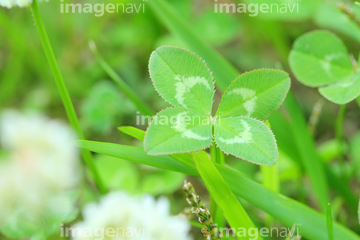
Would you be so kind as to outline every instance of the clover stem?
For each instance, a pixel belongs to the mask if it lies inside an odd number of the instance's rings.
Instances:
[[[48,62],[50,67],[58,89],[67,115],[70,123],[78,138],[82,140],[85,139],[79,123],[75,110],[63,79],[59,68],[53,51],[50,42],[42,19],[37,0],[34,0],[31,5],[31,9],[33,17],[40,39],[42,45]],[[91,153],[87,150],[82,149],[81,152],[83,158],[86,164],[89,168],[92,174],[99,191],[103,194],[107,192],[98,172],[95,164],[92,158]]]

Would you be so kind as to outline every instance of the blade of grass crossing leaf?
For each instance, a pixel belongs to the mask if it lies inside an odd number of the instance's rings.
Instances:
[[[275,192],[279,192],[279,178],[277,169],[277,165],[273,165],[275,166],[260,166],[261,171],[263,179],[263,185],[269,189],[270,189]],[[266,225],[271,227],[273,224],[273,219],[272,217],[268,215],[266,218]],[[271,130],[271,126],[269,121],[266,121],[266,124]]]
[[[328,240],[334,240],[333,231],[333,224],[332,219],[331,208],[330,204],[328,204],[327,211],[327,222],[328,236]]]
[[[218,228],[220,228],[225,227],[226,221],[220,209],[217,205],[214,199],[214,198],[211,197],[210,200],[210,209],[211,215],[212,215],[215,222],[216,223],[218,224]],[[218,148],[216,146],[212,146],[210,149],[211,160],[215,163],[220,164],[218,165],[223,165],[225,164],[225,160],[223,152]]]
[[[211,159],[212,160],[216,163],[221,164],[219,165],[223,165],[225,164],[225,160],[223,152],[218,148],[216,146],[212,146],[210,149]]]
[[[46,31],[41,15],[37,0],[34,0],[31,5],[31,9],[34,21],[47,59],[57,86],[69,120],[72,127],[75,132],[80,139],[85,139],[82,131],[71,99],[59,68]],[[87,165],[92,173],[95,182],[98,188],[101,193],[106,193],[107,191],[103,183],[97,170],[91,155],[89,151],[83,149],[81,152],[84,160]]]
[[[130,126],[121,126],[123,127],[119,127],[118,130],[122,132],[139,140],[143,141],[145,134],[145,132],[144,131],[134,127]]]
[[[218,170],[223,178],[236,196],[242,198],[271,215],[280,222],[288,227],[292,227],[295,222],[301,225],[301,235],[308,239],[327,239],[327,234],[326,217],[305,205],[280,194],[276,193],[253,181],[240,173],[221,165],[215,164]],[[111,156],[134,162],[136,162],[166,170],[175,171],[199,177],[199,175],[195,168],[189,161],[191,161],[188,154],[181,154],[173,155],[178,159],[168,156],[149,156],[140,148],[110,143],[95,142],[87,141],[79,141],[79,146],[94,152]],[[335,240],[360,240],[360,237],[350,230],[338,223],[334,222],[333,227]],[[178,163],[181,161],[183,164]]]
[[[78,141],[79,147],[87,149],[94,152],[114,157],[117,157],[126,160],[143,164],[167,170],[179,172],[191,175],[197,175],[196,171],[192,170],[178,162],[168,156],[152,156],[148,155],[140,148],[131,146],[100,142],[86,141]]]
[[[152,116],[156,113],[146,104],[145,104],[143,100],[141,100],[138,96],[127,84],[108,64],[103,58],[98,51],[94,42],[90,40],[89,45],[90,49],[98,62],[103,69],[109,76],[119,87],[124,93],[135,105],[138,109],[140,111],[144,114]]]
[[[270,167],[266,166],[260,166],[263,177],[263,185],[268,188],[274,191],[275,192],[279,192],[280,185],[279,182],[279,178],[277,169],[277,165],[275,165]],[[266,121],[266,125],[271,129],[271,126],[269,121]]]
[[[247,230],[251,228],[255,227],[251,220],[235,196],[218,171],[213,163],[208,157],[206,153],[202,151],[197,153],[191,153],[193,159],[196,167],[210,194],[214,199],[217,204],[222,210],[224,215],[231,227],[235,229],[244,228]],[[239,239],[248,239],[248,237],[239,237]]]
[[[263,185],[268,188],[275,192],[279,192],[279,180],[278,176],[277,165],[275,165],[270,167],[266,166],[261,166],[261,172],[263,176]]]
[[[277,168],[277,165],[273,165],[275,166],[260,166],[261,171],[263,179],[263,186],[275,192],[278,192],[279,190],[279,180]],[[273,224],[274,220],[272,216],[267,215],[266,218],[266,225],[270,227],[274,225]]]
[[[204,41],[197,33],[190,28],[191,24],[185,22],[177,12],[172,8],[170,4],[163,0],[152,0],[147,2],[155,14],[170,31],[170,32],[176,36],[189,46],[192,51],[196,51],[196,53],[206,61],[209,67],[213,72],[213,74],[216,80],[216,83],[220,90],[224,91],[225,89],[231,82],[234,79],[238,76],[238,71],[225,59],[217,52]]]
[[[307,125],[301,110],[298,105],[294,97],[290,91],[285,101],[286,110],[289,115],[290,123],[294,139],[298,147],[301,160],[309,177],[310,177],[312,186],[317,199],[318,204],[323,213],[326,213],[327,209],[328,197],[328,184],[326,180],[326,176],[323,168],[321,164],[321,160],[316,153],[314,140],[308,130]]]

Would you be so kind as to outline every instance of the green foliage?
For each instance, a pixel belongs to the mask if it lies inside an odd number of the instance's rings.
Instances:
[[[144,139],[145,133],[141,130],[131,126],[121,126],[123,127],[119,127],[118,130],[124,133],[137,139],[142,141]]]
[[[350,59],[346,48],[340,39],[335,35],[327,31],[318,30],[306,34],[297,39],[289,56],[289,63],[295,75],[299,81],[308,86],[315,87],[320,87],[319,92],[327,99],[338,104],[344,104],[353,100],[360,95],[360,77],[358,72],[354,70],[353,65]]]
[[[311,18],[316,12],[321,5],[322,1],[320,0],[305,1],[289,0],[275,0],[271,1],[261,0],[255,2],[261,6],[261,4],[265,4],[270,7],[264,9],[265,12],[259,11],[258,16],[265,19],[277,20],[288,21],[299,21]],[[253,1],[249,0],[244,1],[249,4],[254,3]]]
[[[217,85],[220,90],[224,90],[229,83],[238,75],[238,71],[230,64],[215,50],[195,31],[189,27],[192,25],[190,23],[185,21],[181,15],[177,13],[175,9],[171,7],[167,1],[161,0],[153,0],[148,2],[148,3],[152,10],[159,19],[168,27],[170,32],[184,43],[193,51],[195,51],[202,56],[212,70],[214,76],[217,80]]]
[[[229,87],[224,94],[215,118],[211,116],[214,91],[214,86],[212,76],[204,61],[196,55],[186,50],[173,47],[161,47],[152,53],[149,64],[150,75],[153,81],[155,88],[163,98],[174,106],[162,111],[155,116],[146,133],[144,143],[144,149],[150,155],[182,153],[201,150],[209,147],[212,142],[212,129],[214,125],[215,142],[224,152],[257,164],[266,165],[272,165],[276,163],[278,155],[277,148],[274,136],[264,123],[249,117],[253,117],[264,120],[281,105],[288,91],[290,84],[288,74],[282,71],[266,69],[253,71],[239,76]]]
[[[275,164],[278,159],[278,152],[274,136],[270,130],[263,122],[249,118],[243,117],[236,117],[234,118],[228,118],[220,119],[215,122],[215,139],[217,146],[225,152],[257,164],[270,166]]]
[[[98,155],[95,159],[96,165],[99,171],[99,173],[108,189],[114,190],[118,189],[122,189],[134,194],[137,193],[137,189],[139,182],[140,178],[139,173],[137,169],[133,163],[108,156],[104,155]]]
[[[285,145],[290,146],[294,143],[296,149],[292,150],[295,155],[294,160],[299,158],[307,173],[311,180],[314,192],[316,195],[318,204],[323,213],[325,213],[327,208],[327,203],[329,202],[328,189],[328,185],[327,180],[325,175],[325,171],[322,165],[321,160],[316,152],[315,143],[310,134],[307,125],[306,120],[302,114],[301,110],[297,103],[295,98],[291,92],[290,92],[287,97],[284,104],[286,108],[287,112],[287,124],[282,124],[281,128],[286,127],[283,125],[289,124],[289,130],[286,134],[291,140]]]
[[[97,83],[90,92],[88,98],[84,102],[81,107],[82,119],[82,123],[85,128],[101,133],[109,131],[115,123],[117,118],[121,116],[126,110],[134,112],[132,104],[128,104],[127,105],[128,101],[122,98],[114,85],[106,81]]]
[[[218,109],[216,116],[223,118],[231,117],[248,116],[261,120],[267,119],[274,111],[278,109],[281,104],[284,100],[290,86],[290,80],[287,73],[283,71],[270,69],[262,69],[245,73],[236,78],[224,93]]]
[[[202,37],[206,38],[209,43],[215,46],[223,45],[233,39],[237,34],[242,33],[240,28],[239,30],[239,25],[236,20],[232,15],[226,13],[220,14],[222,13],[215,13],[212,7],[203,12],[195,24],[195,29]]]
[[[333,224],[332,215],[331,208],[330,204],[328,204],[327,213],[327,221],[328,235],[328,239],[330,240],[334,240],[333,231]]]
[[[197,113],[205,115],[209,115],[211,111],[214,92],[214,84],[212,75],[206,65],[201,58],[180,48],[170,47],[161,47],[152,53],[149,62],[149,66],[150,76],[153,82],[155,88],[164,99],[174,106],[181,106],[192,110]]]
[[[146,12],[142,14],[105,14],[100,19],[90,14],[63,14],[59,22],[59,2],[53,1],[39,3],[51,42],[66,84],[86,137],[99,140],[140,145],[146,132],[133,127],[119,127],[122,134],[108,129],[124,124],[131,125],[134,116],[127,103],[134,102],[142,114],[151,115],[168,105],[153,90],[145,66],[149,54],[155,46],[172,45],[187,48],[201,56],[209,66],[219,92],[223,92],[241,72],[264,67],[288,69],[287,60],[292,41],[310,29],[332,29],[346,44],[350,55],[357,57],[360,43],[360,7],[347,0],[342,1],[348,8],[337,8],[337,1],[309,0],[302,1],[290,0],[258,0],[254,3],[299,4],[299,13],[260,14],[255,17],[249,17],[245,14],[224,14],[214,13],[213,4],[194,3],[190,0],[152,0],[146,2]],[[279,178],[281,191],[274,193],[266,183],[258,184],[261,179],[258,166],[226,156],[226,166],[220,149],[215,146],[211,148],[211,160],[221,176],[256,224],[270,226],[264,217],[263,210],[274,218],[277,226],[291,226],[298,222],[303,237],[311,240],[328,239],[329,234],[326,215],[327,202],[333,202],[333,227],[334,239],[358,239],[359,229],[357,211],[359,200],[357,195],[360,172],[360,137],[358,129],[358,108],[355,103],[347,106],[348,113],[345,117],[344,146],[339,152],[338,142],[333,137],[333,105],[326,104],[318,113],[319,121],[313,132],[309,133],[307,119],[316,101],[318,97],[317,92],[294,85],[292,89],[298,101],[291,101],[280,111],[272,114],[281,98],[270,101],[257,95],[255,101],[241,96],[230,95],[227,101],[224,95],[220,105],[229,105],[228,118],[221,115],[216,106],[209,108],[214,115],[201,113],[205,120],[211,120],[211,136],[215,143],[216,129],[227,130],[229,134],[235,131],[244,136],[244,126],[240,120],[249,121],[260,124],[270,116],[280,155],[276,168],[262,166],[263,179],[269,183]],[[50,72],[45,69],[47,65],[45,55],[39,54],[40,44],[35,28],[29,22],[30,12],[25,9],[3,10],[0,14],[0,36],[6,36],[0,43],[2,51],[0,58],[0,107],[30,108],[34,107],[54,117],[64,119],[63,108]],[[189,154],[149,156],[142,148],[117,144],[83,141],[83,147],[99,153],[117,157],[96,156],[95,166],[108,189],[120,189],[135,193],[167,194],[177,190],[184,175],[201,176]],[[326,76],[322,67],[328,65],[337,74],[339,69],[323,59],[316,65],[306,59],[299,68],[303,75],[312,75],[309,83],[322,82],[315,86],[327,99],[342,104],[355,98],[360,107],[359,86],[359,70],[352,66],[345,68],[351,72],[340,78]],[[26,236],[36,224],[29,221],[20,227],[15,225],[2,228],[3,232],[14,237]],[[86,46],[89,39],[96,41],[105,59],[95,62]],[[58,231],[59,224],[40,223],[44,230],[31,239],[57,239],[46,237],[49,233]],[[173,213],[181,212],[184,204],[183,195],[170,195]],[[126,99],[119,95],[112,86],[102,88],[101,83],[108,74],[119,86]],[[97,201],[99,196],[92,181],[86,188],[94,197],[78,201],[80,207],[91,201]],[[326,37],[316,43],[331,55],[338,44],[327,44],[332,38]],[[217,124],[219,116],[227,122],[237,121],[236,129],[229,129]],[[246,109],[252,102],[261,107],[260,101],[273,106],[265,106],[261,109],[255,108],[251,117]],[[243,144],[222,146],[227,153],[240,150]],[[337,160],[342,151],[346,158],[346,168],[340,168]],[[285,80],[276,85],[277,90],[284,91],[289,81]],[[209,181],[219,176],[211,172],[205,179]],[[255,2],[251,0],[234,0],[234,4]],[[215,94],[211,102],[219,102],[221,94]],[[254,87],[261,88],[268,81],[259,81]],[[248,144],[253,148],[266,137]],[[129,135],[139,140],[130,141],[124,134]],[[245,82],[239,82],[235,88],[242,88]],[[192,231],[195,240],[201,232]],[[342,63],[349,62],[347,50],[341,42],[346,52],[346,60]],[[203,191],[199,191],[205,200],[208,196]],[[185,109],[191,113],[200,114],[193,109]],[[212,186],[207,183],[210,192],[214,194]],[[236,139],[236,135],[221,138]],[[272,163],[272,158],[266,158],[267,163]],[[110,136],[102,136],[105,130]],[[89,155],[85,155],[86,160],[89,164]],[[250,76],[249,82],[256,80]],[[250,154],[250,150],[241,153]],[[71,222],[73,218],[63,221]]]
[[[301,224],[301,234],[308,239],[326,239],[328,233],[326,225],[326,216],[322,215],[311,208],[299,202],[280,194],[270,190],[258,183],[250,179],[246,176],[227,167],[216,164],[214,164],[227,184],[236,196],[242,198],[257,207],[263,210],[271,215],[280,222],[288,226],[293,226],[294,222]],[[140,148],[116,144],[100,142],[84,141],[79,141],[79,146],[94,152],[111,156],[126,160],[143,164],[171,171],[175,171],[188,174],[194,176],[200,176],[187,155],[167,156],[149,156]],[[334,222],[334,235],[335,239],[360,239],[356,234],[338,223]],[[181,161],[184,163],[179,163]]]
[[[359,43],[360,41],[360,28],[359,23],[360,11],[360,7],[353,4],[349,4],[348,6],[345,2],[340,4],[345,8],[351,13],[352,17],[348,15],[344,12],[339,9],[335,4],[329,4],[321,7],[315,16],[315,21],[320,27],[324,28],[331,29],[344,34],[354,39]]]
[[[147,193],[155,195],[166,194],[170,194],[179,189],[183,183],[185,176],[182,174],[174,172],[166,171],[157,171],[154,173],[148,174],[143,180],[141,186],[141,192],[143,193]]]
[[[137,164],[106,155],[98,155],[95,159],[97,167],[106,187],[111,190],[123,190],[133,194],[142,194],[147,193],[155,195],[166,194],[170,194],[179,189],[182,184],[184,179],[184,175],[180,173],[169,171],[165,171],[158,169],[148,168],[139,169]]]
[[[202,151],[198,153],[192,153],[192,157],[195,163],[196,168],[204,182],[211,195],[222,210],[225,217],[229,223],[232,228],[236,229],[243,228],[247,229],[254,228],[254,224],[253,223],[240,203],[233,193],[230,188],[216,168],[214,164],[207,155],[207,153]],[[245,237],[238,237],[238,239],[249,239],[246,235]]]
[[[144,148],[147,153],[152,155],[163,154],[181,153],[201,150],[210,146],[212,140],[211,123],[209,117],[199,115],[185,108],[169,108],[162,111],[156,115],[145,134]]]
[[[142,148],[131,146],[108,143],[105,143],[89,141],[79,141],[79,146],[83,148],[90,149],[94,152],[101,154],[104,154],[110,156],[143,164],[162,169],[172,171],[174,171],[186,174],[192,175],[196,174],[194,170],[189,169],[189,167],[182,165],[184,164],[179,163],[172,158],[168,156],[155,157],[147,154]]]

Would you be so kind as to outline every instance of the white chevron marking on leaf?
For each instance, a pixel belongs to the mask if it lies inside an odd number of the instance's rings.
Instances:
[[[256,102],[257,98],[256,93],[254,90],[246,88],[235,88],[237,89],[233,89],[230,93],[229,91],[229,95],[234,94],[241,95],[243,99],[245,101],[243,104],[247,112],[248,117],[249,116],[253,114],[255,110],[256,106]]]
[[[187,125],[188,125],[184,120],[184,119],[187,115],[188,112],[183,112],[176,115],[176,119],[174,124],[171,128],[175,130],[176,132],[180,132],[182,137],[183,137],[190,139],[203,140],[207,140],[210,138],[208,137],[204,137],[196,133],[189,129],[187,129]],[[189,119],[190,121],[194,119]]]
[[[253,142],[252,133],[250,132],[251,128],[249,124],[244,120],[241,120],[241,123],[244,128],[245,128],[243,132],[239,133],[238,135],[231,139],[229,139],[219,138],[220,141],[230,145],[230,144],[241,143],[239,144],[246,143],[251,143]]]
[[[174,78],[176,80],[180,82],[175,83],[175,87],[176,93],[175,97],[179,104],[184,105],[182,106],[187,107],[184,102],[184,94],[197,84],[203,84],[207,89],[211,90],[211,88],[209,84],[206,79],[206,78],[198,76],[184,77],[186,76],[175,75]]]

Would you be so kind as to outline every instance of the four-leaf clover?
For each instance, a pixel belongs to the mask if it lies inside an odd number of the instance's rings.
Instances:
[[[211,114],[213,109],[214,83],[212,75],[204,61],[198,56],[184,49],[173,47],[161,47],[152,53],[149,63],[150,76],[155,88],[162,97],[173,106],[158,113],[153,119],[146,132],[144,142],[144,149],[148,154],[153,155],[183,153],[202,150],[211,146],[214,139],[217,146],[224,152],[254,163],[264,165],[272,165],[276,163],[278,156],[276,141],[271,131],[263,122],[281,105],[290,87],[290,80],[288,75],[285,71],[266,69],[256,70],[242,74],[231,83],[224,93],[215,115]]]

